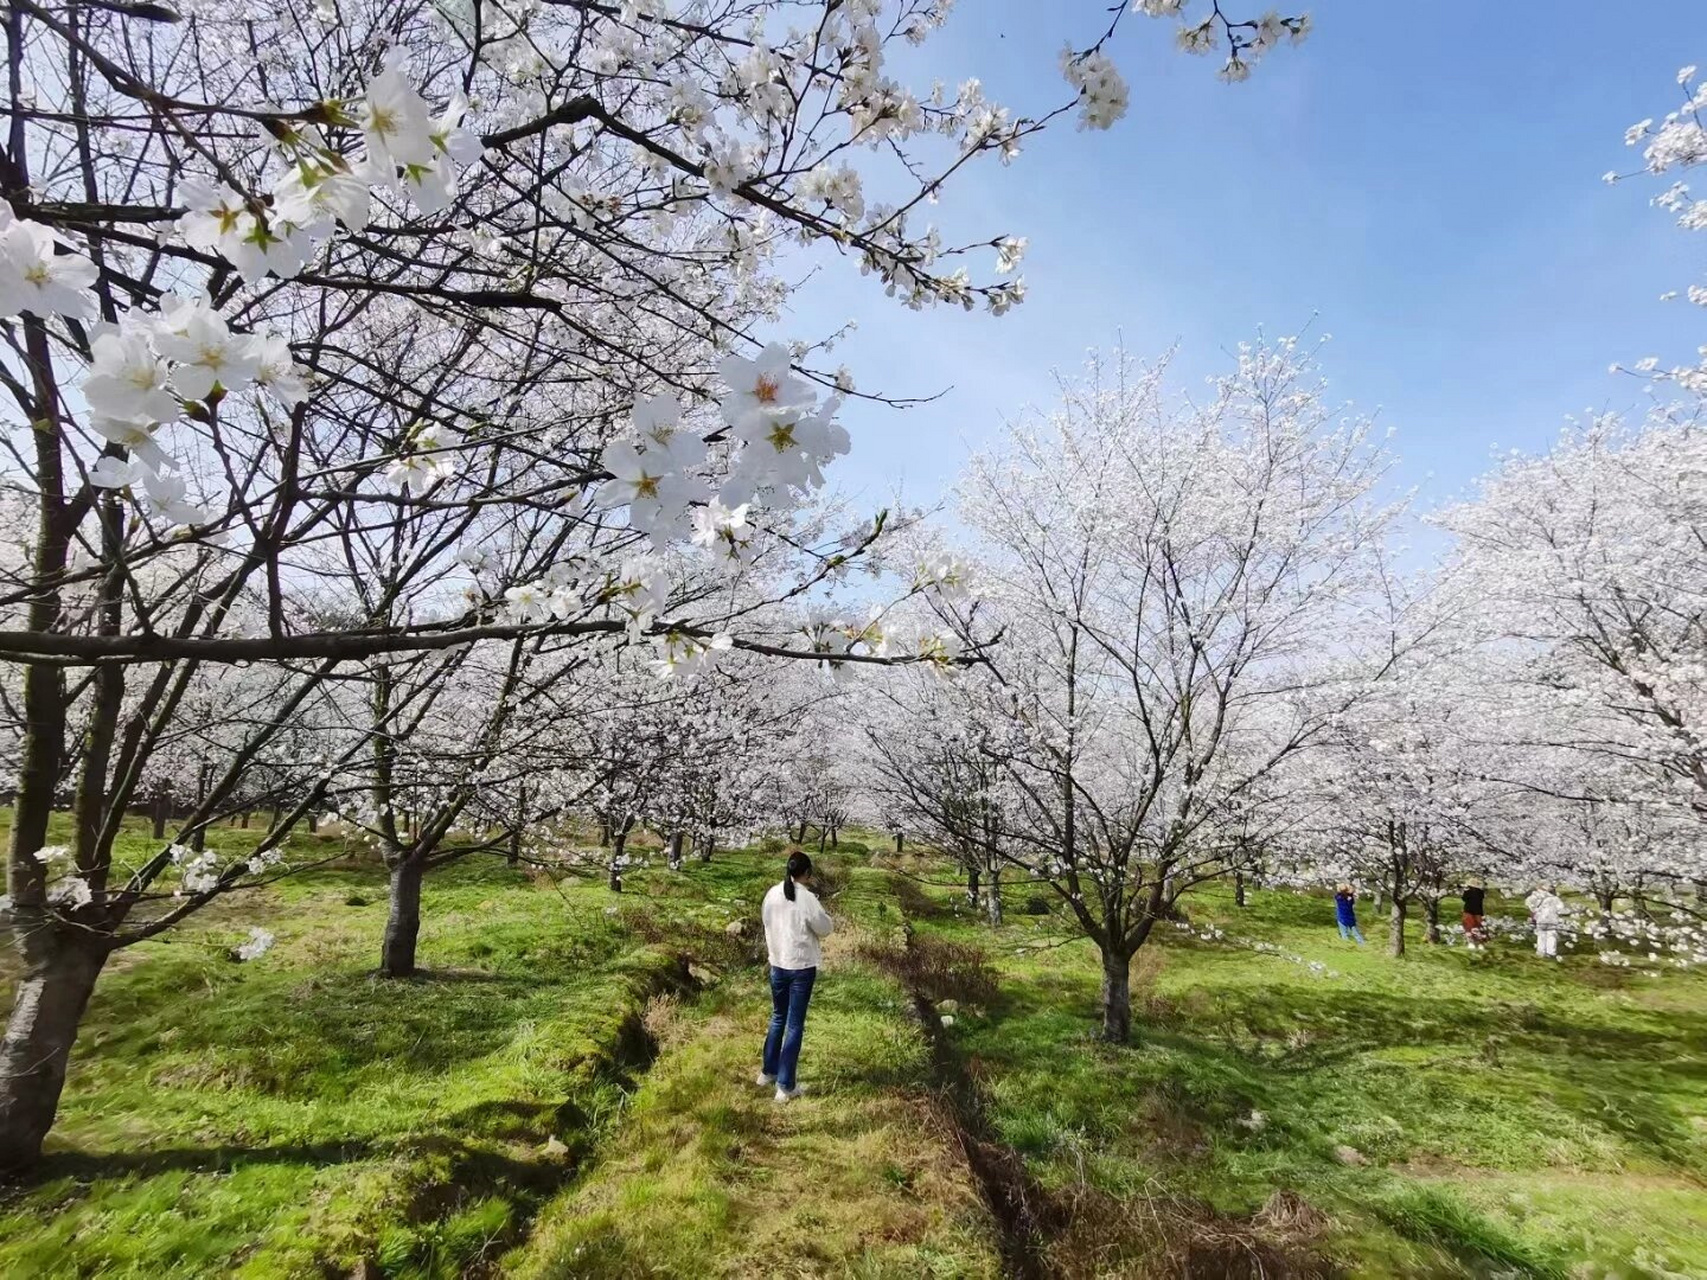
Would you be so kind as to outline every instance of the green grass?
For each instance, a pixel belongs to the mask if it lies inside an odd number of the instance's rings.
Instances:
[[[205,914],[179,933],[120,954],[104,974],[83,1027],[59,1118],[35,1182],[0,1198],[0,1275],[307,1275],[377,1263],[388,1276],[453,1276],[510,1242],[540,1202],[562,1185],[599,1131],[622,1112],[646,1000],[672,969],[665,954],[633,937],[604,912],[604,891],[540,886],[498,864],[466,862],[428,878],[421,949],[426,979],[389,983],[372,977],[386,906],[379,869],[313,872]],[[264,923],[280,941],[262,960],[239,966],[224,957],[252,923]]]
[[[1424,945],[1416,922],[1405,959],[1339,941],[1324,899],[1258,891],[1244,911],[1214,888],[1189,900],[1190,917],[1331,968],[1327,977],[1282,957],[1166,932],[1136,965],[1134,1045],[1116,1050],[1093,1042],[1099,972],[1087,943],[1044,948],[1060,935],[1055,920],[1017,916],[994,937],[961,911],[938,912],[920,928],[989,944],[1002,972],[1002,996],[980,1016],[960,1019],[953,1035],[978,1064],[997,1126],[1044,1182],[1067,1191],[1085,1182],[1117,1198],[1180,1196],[1228,1215],[1252,1215],[1276,1190],[1297,1193],[1335,1219],[1329,1251],[1355,1275],[1707,1275],[1707,1040],[1707,984],[1699,974],[1669,972],[1658,979],[1600,965],[1590,953],[1548,966],[1513,944],[1480,954]],[[1350,1166],[1335,1151],[1354,1149]]]
[[[841,921],[809,1019],[802,1101],[779,1109],[751,1081],[769,1002],[751,942],[760,895],[778,871],[775,852],[720,854],[711,864],[633,873],[621,899],[594,885],[552,887],[488,861],[449,868],[427,880],[419,982],[371,977],[386,907],[378,868],[322,869],[225,902],[178,933],[115,958],[96,990],[45,1165],[28,1184],[0,1190],[0,1276],[469,1276],[999,1275],[1001,1237],[940,1098],[946,1082],[900,988],[865,958],[909,917],[920,933],[984,947],[1000,982],[980,1008],[963,1001],[947,1034],[994,1137],[1011,1147],[1066,1214],[1043,1256],[1061,1274],[1159,1275],[1228,1273],[1221,1258],[1263,1255],[1330,1264],[1349,1276],[1675,1278],[1707,1274],[1707,980],[1689,972],[1650,977],[1576,956],[1549,966],[1511,945],[1480,955],[1413,943],[1405,960],[1339,942],[1323,899],[1257,891],[1243,912],[1219,888],[1193,896],[1190,916],[1333,970],[1165,931],[1137,965],[1135,1044],[1115,1049],[1095,1042],[1098,969],[1089,946],[1064,940],[1057,919],[1020,914],[1029,888],[1009,886],[1010,924],[994,932],[981,925],[927,860],[922,886],[898,879],[853,848],[828,857]],[[225,957],[254,923],[279,935],[274,952],[246,966]],[[292,850],[303,861],[339,851],[331,832]],[[680,986],[679,952],[691,955],[702,990]],[[214,838],[239,849],[251,833],[222,829]]]

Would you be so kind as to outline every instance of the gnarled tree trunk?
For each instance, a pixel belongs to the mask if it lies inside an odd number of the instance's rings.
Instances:
[[[1405,901],[1395,898],[1392,903],[1390,915],[1390,953],[1395,957],[1403,956],[1405,952],[1405,927],[1408,905]]]
[[[671,833],[668,840],[668,864],[670,869],[678,871],[682,869],[684,861],[684,849],[685,833],[680,830],[676,830]]]
[[[405,857],[394,866],[391,873],[388,916],[383,939],[380,972],[384,977],[407,977],[416,973],[416,956],[420,924],[421,894],[425,868],[424,863],[412,857]]]
[[[27,1167],[39,1158],[43,1141],[54,1121],[79,1023],[108,952],[105,945],[80,929],[14,917],[24,966],[0,1050],[0,1170]]]
[[[1425,917],[1426,921],[1425,942],[1430,945],[1438,945],[1440,941],[1440,898],[1430,898],[1425,901]]]

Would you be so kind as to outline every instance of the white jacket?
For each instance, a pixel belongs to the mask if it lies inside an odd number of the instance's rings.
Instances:
[[[793,970],[817,967],[821,961],[820,939],[833,932],[833,922],[814,894],[803,885],[795,884],[795,898],[792,902],[785,896],[783,883],[771,887],[763,899],[762,916],[770,963],[774,967]]]
[[[1538,927],[1556,927],[1560,925],[1564,906],[1563,900],[1557,895],[1543,890],[1539,890],[1526,897],[1526,903]]]

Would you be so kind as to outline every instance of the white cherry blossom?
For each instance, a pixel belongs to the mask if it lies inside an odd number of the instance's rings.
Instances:
[[[130,322],[97,334],[92,343],[90,372],[82,384],[83,397],[96,414],[122,422],[162,423],[175,419],[180,413],[179,401],[169,392],[170,370],[151,347],[144,323]]]
[[[78,253],[58,251],[58,240],[50,229],[38,223],[14,218],[8,205],[0,204],[5,211],[0,220],[0,317],[14,317],[26,312],[43,319],[59,316],[86,318],[95,315],[94,297],[89,291],[99,275],[92,261]]]

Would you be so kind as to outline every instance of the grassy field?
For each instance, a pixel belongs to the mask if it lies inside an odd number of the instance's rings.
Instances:
[[[809,1021],[802,1101],[779,1108],[751,1080],[768,1005],[754,940],[757,904],[776,859],[747,852],[631,876],[624,896],[472,862],[428,879],[419,981],[372,978],[385,907],[383,874],[371,867],[316,871],[223,906],[174,937],[126,952],[109,967],[91,1007],[45,1167],[27,1184],[0,1190],[0,1276],[763,1276],[1230,1275],[1703,1277],[1707,1265],[1707,980],[1602,967],[1590,954],[1547,966],[1513,946],[1481,955],[1416,945],[1403,961],[1339,942],[1320,899],[1257,892],[1243,911],[1218,891],[1194,897],[1189,915],[1240,940],[1206,943],[1170,930],[1137,964],[1138,1035],[1127,1049],[1095,1043],[1095,956],[1010,892],[1010,924],[995,933],[975,922],[926,862],[888,870],[853,850],[830,859],[842,920]],[[256,922],[279,935],[273,953],[241,966],[224,954]]]

